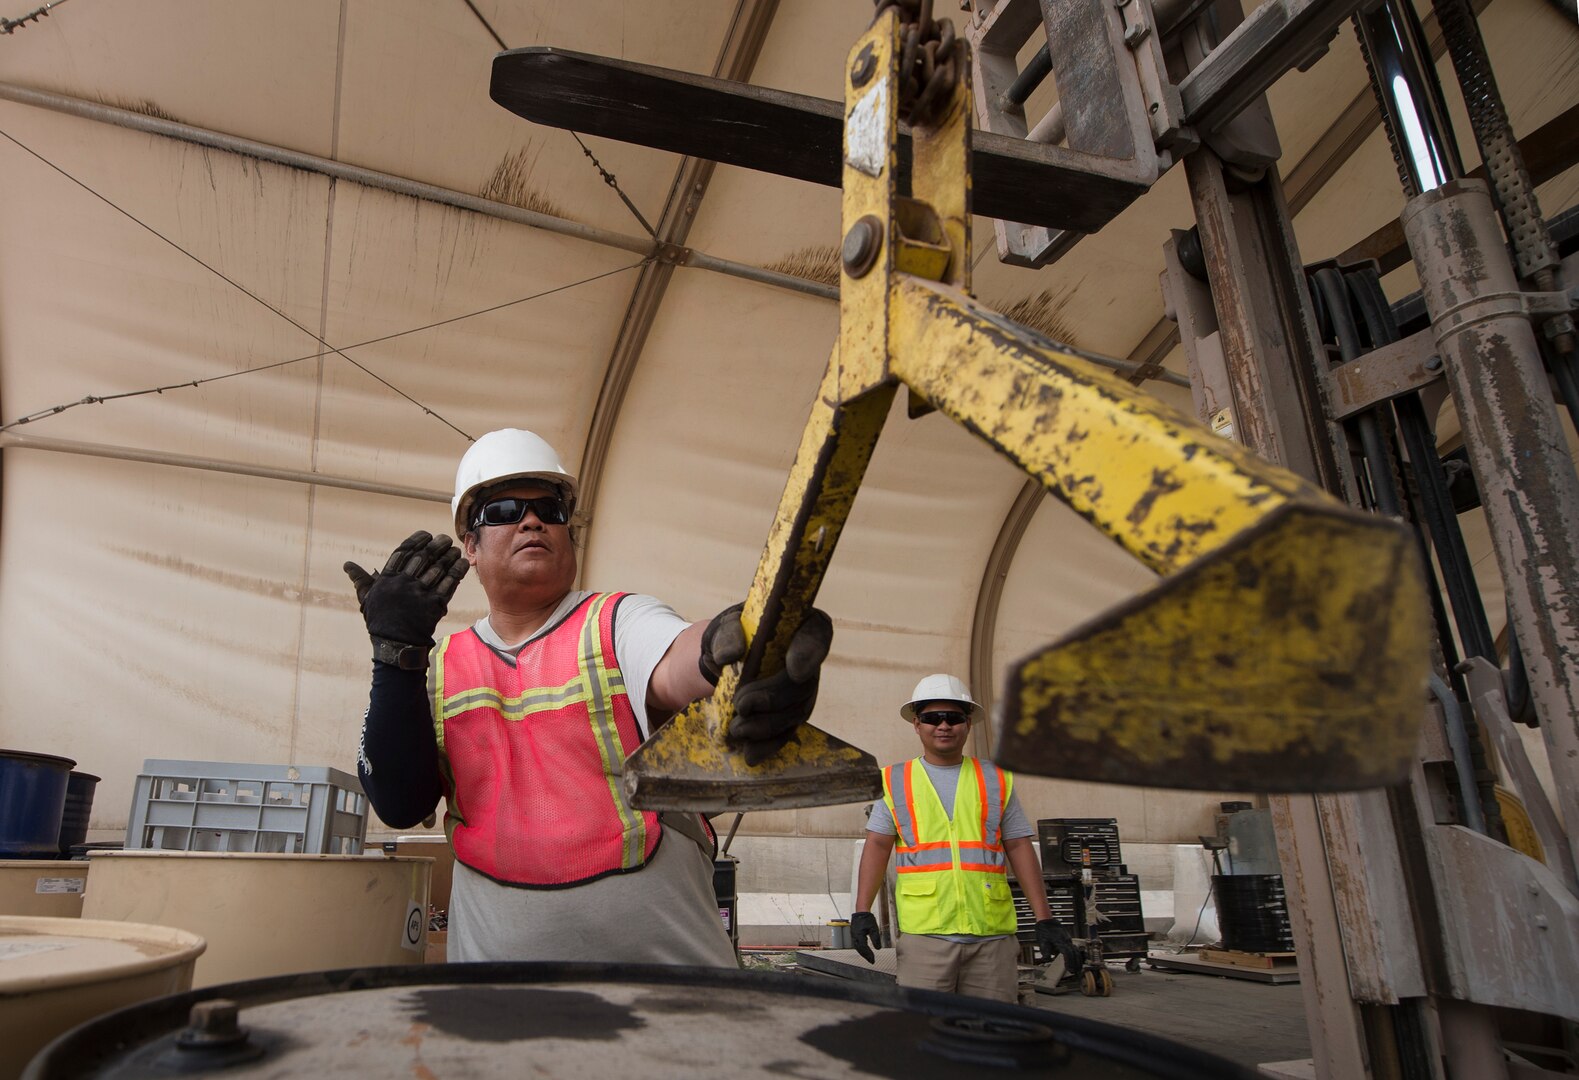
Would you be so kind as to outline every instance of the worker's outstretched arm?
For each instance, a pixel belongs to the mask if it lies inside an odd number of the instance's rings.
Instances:
[[[824,612],[813,608],[792,636],[781,671],[742,682],[734,693],[734,716],[727,731],[730,742],[742,748],[749,764],[755,764],[774,754],[810,716],[817,697],[821,666],[829,651],[833,633],[832,621]],[[693,623],[676,638],[650,678],[646,701],[649,718],[667,717],[697,700],[711,695],[724,668],[745,658],[748,644],[741,620],[742,605],[733,605],[706,623]]]
[[[646,709],[652,727],[657,727],[656,720],[661,717],[666,719],[695,701],[713,694],[714,683],[708,681],[700,661],[703,637],[709,623],[698,622],[690,625],[678,635],[653,671],[647,688]]]
[[[896,836],[881,834],[868,829],[857,876],[857,888],[851,920],[851,928],[854,947],[868,962],[875,963],[875,949],[881,948],[881,938],[875,918],[869,910],[886,875],[888,861],[896,842]]]

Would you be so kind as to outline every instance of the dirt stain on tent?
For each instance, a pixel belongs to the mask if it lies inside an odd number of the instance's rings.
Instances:
[[[531,175],[539,152],[532,142],[528,142],[526,146],[506,154],[477,192],[479,197],[514,206],[533,212],[563,218],[567,215],[559,206],[531,184]]]
[[[168,112],[151,100],[146,98],[133,100],[119,99],[111,99],[100,97],[101,103],[116,108],[173,123],[184,123],[180,119]]]
[[[838,248],[831,245],[815,245],[801,248],[766,264],[765,269],[798,277],[830,286],[838,286],[840,281],[840,261]]]

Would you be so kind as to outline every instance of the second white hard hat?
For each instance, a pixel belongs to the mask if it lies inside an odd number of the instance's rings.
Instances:
[[[474,499],[479,491],[513,480],[540,480],[565,490],[566,499],[574,499],[577,479],[565,469],[553,447],[532,431],[509,428],[490,432],[476,439],[462,457],[457,470],[452,509],[456,538],[463,536],[467,529]]]
[[[946,701],[958,703],[964,707],[973,720],[978,716],[981,707],[973,700],[965,683],[957,677],[942,673],[927,675],[917,683],[910,699],[899,710],[906,721],[914,720],[917,707],[929,702]]]

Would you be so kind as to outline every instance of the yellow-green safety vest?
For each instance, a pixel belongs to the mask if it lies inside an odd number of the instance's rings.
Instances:
[[[1013,775],[995,766],[964,756],[956,789],[952,819],[946,811],[919,758],[883,769],[884,800],[898,831],[896,851],[898,921],[902,933],[914,934],[995,936],[1016,931],[1016,915],[1007,875],[1007,862],[1001,835],[1002,816],[1012,790]]]

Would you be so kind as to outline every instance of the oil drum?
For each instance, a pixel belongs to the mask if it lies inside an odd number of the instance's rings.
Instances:
[[[934,992],[725,969],[599,964],[489,964],[367,968],[271,978],[177,994],[103,1016],[56,1039],[24,1071],[23,1080],[119,1080],[217,1075],[235,1079],[345,1075],[595,1077],[671,1077],[696,1080],[799,1076],[941,1080],[992,1075],[1113,1080],[1251,1080],[1250,1070],[1193,1048],[1083,1018]]]

